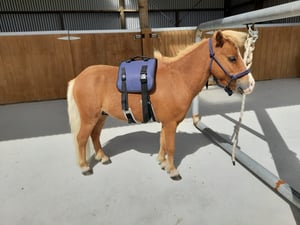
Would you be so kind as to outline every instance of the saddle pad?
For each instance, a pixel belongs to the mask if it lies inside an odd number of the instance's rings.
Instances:
[[[126,86],[127,92],[140,93],[141,91],[141,72],[142,66],[146,65],[147,67],[146,76],[147,74],[147,85],[148,91],[151,91],[154,86],[157,60],[154,58],[142,57],[138,56],[131,59],[130,60],[122,61],[119,67],[117,83],[117,86],[118,90],[122,92],[122,71],[123,67],[125,69],[126,79]]]

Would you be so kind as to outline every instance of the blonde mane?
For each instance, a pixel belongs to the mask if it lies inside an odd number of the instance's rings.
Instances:
[[[243,47],[245,42],[247,38],[247,33],[243,32],[236,31],[230,30],[226,30],[222,31],[222,33],[225,39],[229,40],[230,41],[236,45],[236,46],[240,48]]]
[[[171,62],[175,61],[184,56],[190,52],[191,52],[201,44],[202,44],[202,40],[201,42],[194,43],[179,51],[177,55],[172,57],[164,56],[158,51],[160,50],[155,50],[154,53],[154,57],[165,62]]]
[[[199,41],[201,42],[194,43],[179,51],[177,55],[172,57],[163,56],[158,50],[155,50],[154,53],[154,57],[167,63],[175,61],[184,56],[190,52],[191,52],[196,48],[203,43],[203,41]],[[236,31],[230,30],[223,30],[222,33],[225,39],[226,39],[233,43],[239,48],[243,47],[247,37],[247,33],[243,32]],[[213,35],[214,38],[216,34],[216,31]]]

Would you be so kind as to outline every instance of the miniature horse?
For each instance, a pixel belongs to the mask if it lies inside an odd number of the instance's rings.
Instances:
[[[160,139],[160,147],[157,159],[162,169],[166,170],[172,179],[177,180],[182,179],[174,164],[175,138],[176,129],[179,123],[184,119],[187,112],[193,99],[202,89],[205,85],[210,75],[214,76],[218,84],[231,90],[242,92],[248,94],[252,92],[255,83],[251,73],[247,70],[239,52],[239,48],[243,45],[246,38],[246,34],[241,32],[229,31],[216,31],[211,39],[205,39],[186,48],[175,57],[168,57],[158,56],[156,79],[155,89],[150,94],[150,96],[156,119],[162,124]],[[110,163],[110,159],[104,152],[100,143],[100,134],[106,119],[108,115],[114,118],[122,120],[126,120],[120,104],[121,93],[116,89],[116,83],[118,71],[118,67],[106,65],[95,65],[87,68],[83,71],[75,78],[69,82],[67,97],[68,105],[68,111],[71,130],[74,136],[78,154],[78,162],[83,175],[89,175],[93,173],[92,167],[90,168],[86,159],[86,148],[89,137],[91,137],[95,152],[95,159],[100,161],[104,164]],[[140,94],[128,94],[128,99],[129,105],[137,121],[142,121],[143,119]]]

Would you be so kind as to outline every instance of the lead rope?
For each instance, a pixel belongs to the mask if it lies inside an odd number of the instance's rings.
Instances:
[[[258,38],[258,30],[254,30],[254,24],[251,28],[251,26],[247,26],[248,28],[248,35],[244,45],[245,50],[243,58],[243,60],[245,64],[247,69],[251,68],[253,56],[253,52],[255,48],[255,43]],[[235,165],[235,158],[236,148],[238,141],[238,136],[240,128],[241,125],[245,107],[246,96],[243,92],[242,95],[242,100],[240,114],[239,119],[236,125],[235,124],[234,132],[231,139],[232,141],[232,157],[231,155],[233,165]]]

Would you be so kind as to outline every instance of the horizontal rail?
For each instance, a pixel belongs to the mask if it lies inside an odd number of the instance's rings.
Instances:
[[[300,1],[296,1],[294,2],[288,3],[263,9],[253,11],[219,19],[211,21],[206,22],[199,24],[197,29],[203,31],[208,30],[212,30],[224,28],[229,28],[240,25],[252,24],[262,22],[274,20],[291,17],[300,16]]]

